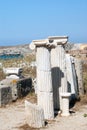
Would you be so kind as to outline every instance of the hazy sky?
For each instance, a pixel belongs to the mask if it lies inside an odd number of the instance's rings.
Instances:
[[[87,0],[0,0],[0,45],[13,45],[25,43],[29,43],[33,40],[45,38],[52,35],[52,36],[59,35],[57,36],[64,35],[68,35],[69,37],[69,41],[72,42],[78,42],[82,43],[83,42],[87,43]]]

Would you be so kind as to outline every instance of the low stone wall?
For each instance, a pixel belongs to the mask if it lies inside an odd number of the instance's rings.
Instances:
[[[32,88],[32,79],[30,78],[22,78],[24,79],[17,80],[9,79],[5,79],[0,82],[0,107],[9,103],[13,101],[16,101],[18,97],[19,98],[24,97],[25,96],[29,93]]]
[[[32,79],[30,78],[24,78],[19,80],[18,79],[17,86],[18,98],[26,96],[30,91],[32,88]]]

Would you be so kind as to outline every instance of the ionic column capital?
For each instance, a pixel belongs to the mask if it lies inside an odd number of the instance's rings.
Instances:
[[[66,44],[68,40],[68,36],[51,36],[49,37],[48,38],[49,42],[54,42],[54,45],[56,43],[58,45],[62,45]]]
[[[30,43],[29,48],[33,50],[38,47],[44,47],[51,48],[55,47],[55,44],[49,42],[49,39],[43,39],[41,40],[33,40],[31,44]]]

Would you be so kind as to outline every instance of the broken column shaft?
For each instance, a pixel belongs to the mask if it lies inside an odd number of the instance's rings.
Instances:
[[[43,109],[38,106],[35,104],[33,104],[29,102],[26,100],[25,101],[25,111],[26,119],[26,123],[31,127],[35,128],[39,128],[44,127],[45,123],[44,122],[44,113]]]

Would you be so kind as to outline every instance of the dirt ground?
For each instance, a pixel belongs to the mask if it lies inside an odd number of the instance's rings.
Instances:
[[[74,107],[69,111],[71,111],[71,115],[69,117],[65,117],[57,116],[56,117],[54,120],[50,121],[48,121],[48,124],[43,128],[40,129],[43,130],[69,130],[67,129],[72,130],[87,130],[87,104],[83,105],[82,105],[78,103],[77,103],[75,107]],[[11,104],[4,107],[0,108],[0,130],[35,130],[30,128],[26,125],[25,112],[24,103],[24,99]]]

